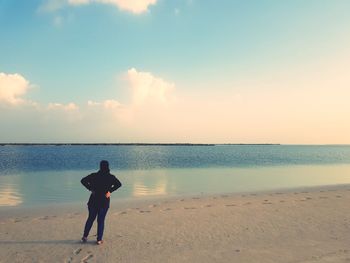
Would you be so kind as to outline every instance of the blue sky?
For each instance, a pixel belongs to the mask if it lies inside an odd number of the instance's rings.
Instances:
[[[343,125],[350,108],[338,108],[322,121],[326,105],[323,100],[332,97],[331,105],[343,105],[342,99],[349,94],[346,89],[349,80],[345,73],[340,84],[322,87],[324,97],[314,98],[317,86],[340,78],[331,70],[336,66],[346,69],[349,52],[350,1],[284,1],[136,0],[132,1],[120,0],[0,0],[0,71],[4,80],[0,92],[7,94],[16,80],[10,80],[10,75],[17,74],[27,81],[23,91],[12,96],[21,99],[16,101],[0,95],[0,120],[8,128],[0,137],[0,141],[161,141],[228,142],[335,143],[350,143],[348,135],[349,127]],[[291,108],[282,110],[284,117],[278,116],[280,95],[286,100],[286,104],[295,105],[299,102],[291,100],[299,88],[301,96],[306,96],[308,102],[301,105],[311,122],[317,120],[311,127],[305,127],[306,119],[299,120],[302,112],[293,113]],[[85,127],[97,119],[101,122],[106,121],[111,132],[95,130],[85,137],[80,135]],[[261,107],[267,110],[266,116],[272,128],[266,130],[259,124]],[[23,118],[33,120],[33,127],[25,134],[17,129],[25,124]],[[317,127],[328,127],[331,121],[334,129],[316,139]],[[284,124],[292,122],[297,129],[295,136],[282,128]],[[165,119],[169,120],[170,129],[150,129],[147,125],[160,126]],[[98,106],[95,119],[89,119],[89,109],[91,105]],[[345,133],[336,139],[336,127]],[[51,112],[52,109],[65,111],[61,116]],[[113,107],[106,106],[105,101],[114,101]],[[47,127],[53,124],[59,125],[54,131]],[[148,78],[155,78],[151,82],[157,84],[143,83]],[[75,130],[70,133],[65,130],[73,125]],[[41,128],[40,136],[36,135],[36,126]],[[153,123],[144,123],[144,119],[153,119]],[[141,105],[135,107],[135,96]],[[135,12],[135,6],[142,7]],[[241,97],[250,103],[243,103]],[[345,115],[339,118],[339,111]],[[332,98],[335,89],[337,96]],[[311,77],[313,84],[309,85]]]

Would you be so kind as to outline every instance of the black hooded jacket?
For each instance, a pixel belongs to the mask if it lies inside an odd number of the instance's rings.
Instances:
[[[98,171],[97,173],[93,173],[83,178],[81,182],[86,188],[92,192],[88,202],[88,206],[99,208],[108,208],[110,204],[110,199],[105,196],[108,191],[111,193],[121,187],[122,184],[120,182],[116,177],[108,172],[104,172]]]

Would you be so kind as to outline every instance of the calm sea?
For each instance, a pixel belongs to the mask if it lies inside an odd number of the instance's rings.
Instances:
[[[90,194],[80,184],[81,178],[98,169],[99,161],[103,159],[110,161],[111,172],[118,177],[123,184],[122,188],[112,195],[114,199],[143,199],[147,198],[204,194],[227,193],[256,191],[298,187],[343,184],[350,183],[350,146],[318,146],[274,145],[218,145],[214,146],[0,146],[0,206],[19,206],[26,207],[56,204],[85,202]]]

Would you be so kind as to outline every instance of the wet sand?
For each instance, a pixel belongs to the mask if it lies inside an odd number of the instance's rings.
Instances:
[[[88,242],[84,244],[78,242],[88,213],[83,209],[74,210],[61,207],[31,211],[21,210],[1,212],[0,223],[0,262],[247,262],[251,263],[284,262],[288,263],[337,262],[350,262],[350,186],[327,187],[257,193],[191,197],[162,200],[161,199],[121,206],[114,202],[106,218],[105,243],[100,246],[95,245],[96,224],[92,229]]]

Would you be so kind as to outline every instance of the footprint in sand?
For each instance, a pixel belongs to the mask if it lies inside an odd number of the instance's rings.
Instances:
[[[315,262],[345,262],[346,259],[347,263],[350,259],[348,255],[348,250],[344,250],[340,249],[337,251],[335,251],[326,253],[319,255],[313,256],[310,258],[302,262],[308,263]]]
[[[236,204],[226,204],[225,206],[229,207],[238,206]]]
[[[309,197],[306,197],[307,200],[311,200],[313,198]]]
[[[157,207],[157,205],[153,204],[148,206],[151,208]]]
[[[285,202],[285,200],[280,200],[281,203]]]
[[[82,250],[83,249],[80,248],[76,249],[73,253],[74,255],[78,255]]]
[[[196,200],[201,199],[198,197],[194,197],[191,199]]]
[[[342,196],[337,195],[336,198],[342,198]]]
[[[79,248],[75,250],[74,249],[73,254],[74,256],[70,256],[66,262],[68,263],[72,263],[74,259],[75,258],[73,257],[79,255],[82,250],[83,249]]]
[[[115,213],[115,215],[124,215],[128,213],[126,211],[122,211],[122,212]]]
[[[90,259],[94,257],[93,254],[88,254],[88,255],[84,257],[81,261],[83,263],[88,263]]]
[[[321,196],[318,198],[323,199],[327,199],[329,198],[325,196]]]
[[[242,205],[250,205],[252,203],[249,202],[247,202]]]
[[[147,210],[141,210],[138,212],[143,213],[151,213],[151,211]]]
[[[266,201],[261,204],[269,204],[269,205],[273,203],[269,202],[266,202]],[[268,201],[268,200],[267,199],[267,201]]]
[[[194,207],[184,207],[184,209],[189,210],[197,209]]]
[[[208,204],[203,207],[212,207],[212,205],[210,204]]]

